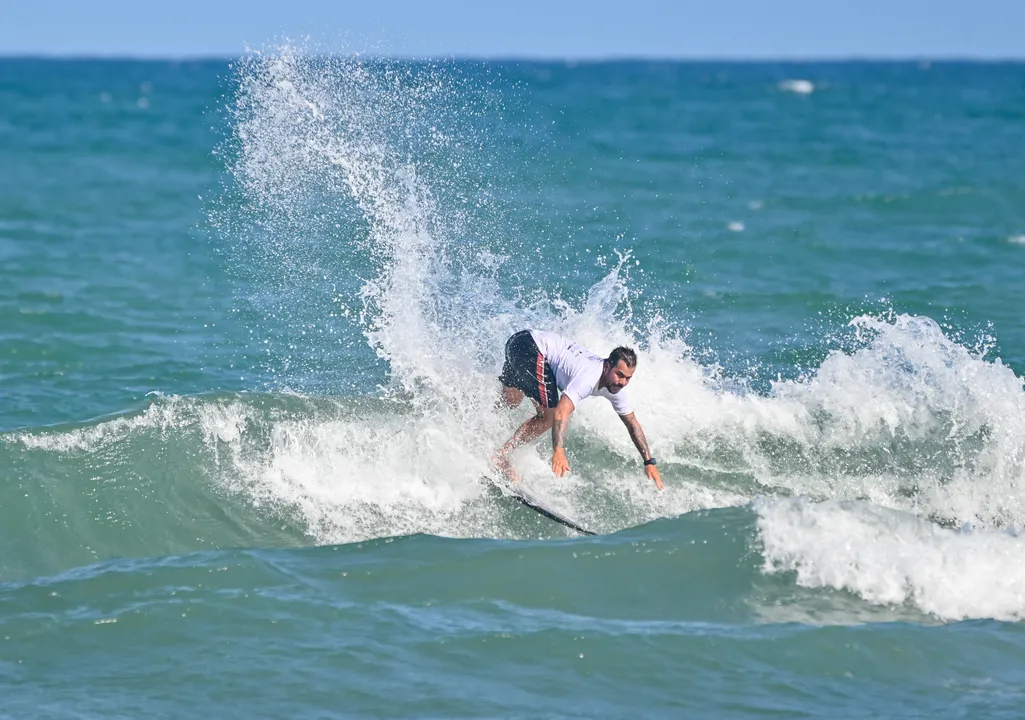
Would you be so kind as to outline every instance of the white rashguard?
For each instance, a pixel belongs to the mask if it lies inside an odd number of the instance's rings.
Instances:
[[[622,416],[634,413],[634,407],[626,387],[614,394],[603,388],[599,389],[598,384],[604,368],[604,359],[566,338],[554,333],[535,330],[530,330],[530,335],[554,373],[557,387],[572,401],[575,407],[584,399],[592,395],[599,395],[609,400],[618,414]]]

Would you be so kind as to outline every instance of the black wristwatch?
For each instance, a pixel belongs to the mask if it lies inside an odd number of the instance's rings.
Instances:
[[[650,465],[654,466],[658,464],[655,457],[651,457],[651,458],[644,460],[644,465],[646,466]]]

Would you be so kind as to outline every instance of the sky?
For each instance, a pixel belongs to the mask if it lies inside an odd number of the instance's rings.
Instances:
[[[500,2],[487,0],[275,0],[0,0],[0,55],[118,56],[139,57],[232,57],[252,49],[269,48],[285,39],[303,39],[324,51],[418,57],[470,57],[558,59],[633,58],[784,59],[819,58],[1025,58],[1025,0],[509,0]]]

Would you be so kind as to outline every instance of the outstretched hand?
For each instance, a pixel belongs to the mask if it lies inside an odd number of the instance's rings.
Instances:
[[[645,470],[647,477],[654,481],[659,491],[664,490],[664,486],[657,466],[653,465],[646,465]]]
[[[552,472],[558,477],[562,477],[571,470],[564,449],[558,448],[553,452],[552,463]]]

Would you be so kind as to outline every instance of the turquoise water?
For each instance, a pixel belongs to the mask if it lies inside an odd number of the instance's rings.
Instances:
[[[1025,490],[1025,333],[1018,310],[1025,305],[1025,65],[968,63],[388,63],[324,57],[286,46],[236,62],[0,61],[0,631],[0,718],[244,716],[261,717],[763,717],[1018,717],[1025,694]],[[583,404],[569,428],[570,478],[551,477],[545,440],[514,458],[532,491],[602,535],[580,539],[483,485],[489,455],[528,413],[494,410],[503,339],[526,325],[560,331],[601,352],[623,342],[640,349],[633,394],[668,488],[661,494],[645,479],[626,432],[605,403]]]

